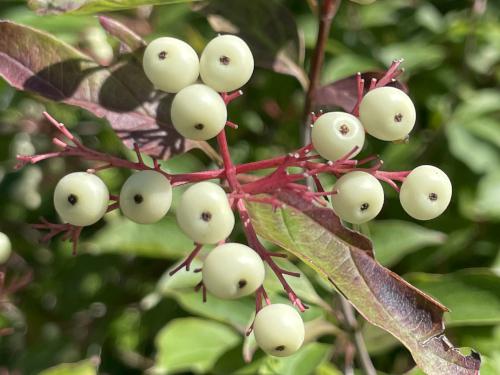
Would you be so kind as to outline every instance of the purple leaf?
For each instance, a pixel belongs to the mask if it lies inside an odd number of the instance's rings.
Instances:
[[[48,34],[25,26],[6,21],[0,21],[0,75],[10,84],[18,90],[29,91],[53,100],[84,108],[99,117],[106,118],[117,134],[128,147],[132,147],[134,142],[140,145],[141,151],[158,158],[165,159],[193,148],[200,148],[215,158],[215,151],[205,142],[190,141],[180,136],[171,125],[169,110],[172,95],[156,93],[135,59],[124,59],[109,67],[100,66],[79,51]]]
[[[443,314],[447,311],[445,307],[408,283],[396,274],[385,268],[374,259],[370,242],[364,237],[343,227],[332,210],[308,203],[296,193],[284,191],[278,197],[287,206],[274,212],[268,204],[248,203],[253,225],[260,236],[289,251],[302,260],[335,286],[367,320],[392,334],[408,348],[418,366],[430,375],[478,375],[481,360],[478,354],[464,355],[452,346],[444,334]]]
[[[302,67],[302,63],[304,52],[304,44],[293,16],[285,6],[275,0],[234,1],[230,0],[211,0],[196,8],[207,17],[207,19],[214,31],[221,33],[237,34],[248,43],[253,54],[257,66],[273,70],[279,73],[290,75],[296,78],[303,87],[307,87],[308,78]]]
[[[315,106],[314,110],[325,109],[330,109],[333,107],[339,107],[348,112],[352,112],[357,102],[357,87],[356,74],[348,77],[325,85],[318,88],[314,94],[314,101]],[[369,86],[372,78],[379,79],[384,75],[384,72],[367,72],[362,73],[362,77],[365,81],[365,93]],[[407,86],[397,81],[386,85],[399,88],[406,92],[408,91]]]
[[[105,16],[99,16],[99,21],[101,25],[108,33],[116,38],[129,48],[129,52],[135,51],[141,48],[146,46],[146,42],[137,34],[122,23],[112,18]]]

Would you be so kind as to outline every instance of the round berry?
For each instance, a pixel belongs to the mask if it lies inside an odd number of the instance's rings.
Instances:
[[[285,304],[272,304],[264,307],[258,312],[255,318],[253,329],[256,341],[260,348],[268,354],[279,357],[286,357],[296,352],[302,345],[304,340],[305,332],[304,324],[300,315],[293,307]]]
[[[6,262],[9,258],[11,254],[12,250],[11,244],[10,240],[8,236],[2,232],[0,232],[0,265]]]
[[[96,175],[84,172],[76,172],[64,176],[57,184],[54,193],[54,203],[56,211],[64,222],[77,226],[87,226],[95,223],[103,217],[107,210],[109,201],[109,192],[103,181]]]
[[[197,54],[190,45],[178,39],[169,37],[162,37],[150,42],[145,50],[143,57],[143,68],[146,75],[156,88],[163,91],[171,93],[175,93],[196,81],[199,75],[199,60]]]
[[[376,217],[382,208],[384,200],[384,194],[383,189],[380,183],[375,177],[368,173],[360,171],[356,171],[345,174],[337,180],[333,188],[337,192],[332,197],[332,206],[337,215],[342,219],[353,224],[360,224],[369,221]]]
[[[363,98],[360,104],[359,111],[360,119],[367,133],[376,138],[386,141],[392,141],[404,139],[414,127],[416,119],[416,111],[414,105],[409,96],[399,89],[392,87],[380,87],[369,91]]]
[[[312,142],[315,149],[323,158],[333,161],[340,159],[355,149],[350,158],[356,156],[361,150],[363,146],[365,138],[365,131],[360,121],[353,115],[343,112],[331,112],[321,115],[315,122],[311,134]]]
[[[186,235],[191,238],[194,242],[202,244],[214,244],[227,238],[232,231],[235,223],[234,215],[232,211],[225,192],[221,187],[214,183],[210,182],[202,182],[194,184],[183,193],[179,205],[176,210],[177,222]]]
[[[406,178],[402,184],[400,191],[400,201],[403,208],[409,215],[418,220],[429,220],[435,218],[443,213],[449,205],[452,194],[452,185],[447,175],[440,169],[436,167],[428,165],[423,165],[414,169]]]
[[[156,171],[147,170],[138,172],[130,176],[124,184],[121,190],[119,203],[122,211],[126,217],[135,222],[142,224],[150,224],[158,221],[165,216],[171,206],[172,198],[172,189],[169,180],[163,175]]]
[[[172,103],[171,112],[171,119],[175,128],[180,134],[186,138],[196,140],[207,140],[216,136],[225,126],[227,119],[227,111],[225,103],[219,94],[208,86],[201,84],[194,84],[183,89],[176,95]]]
[[[264,264],[259,255],[249,247],[245,245],[237,243],[227,243],[217,247],[211,251],[203,263],[202,274],[203,282],[208,291],[217,297],[224,299],[236,299],[250,294],[256,291],[258,287],[262,285],[265,277],[265,269]]]
[[[203,51],[200,60],[200,74],[203,82],[219,92],[228,92],[238,89],[248,82],[253,72],[254,66],[254,61],[253,56],[247,44],[239,37],[232,35],[221,35],[211,40],[207,45]]]

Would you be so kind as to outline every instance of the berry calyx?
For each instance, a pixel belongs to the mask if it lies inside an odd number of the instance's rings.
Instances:
[[[12,248],[11,243],[9,238],[5,233],[1,232],[0,233],[0,265],[6,262],[9,258],[11,254],[12,250]]]
[[[162,37],[150,42],[146,48],[143,57],[143,68],[146,75],[156,88],[163,91],[171,93],[175,93],[195,82],[199,75],[199,60],[197,54],[190,45],[178,39],[169,37]]]
[[[158,221],[165,216],[171,206],[172,198],[172,188],[170,183],[166,177],[160,173],[155,171],[140,171],[130,176],[123,185],[120,193],[119,204],[124,215],[132,221],[142,224],[150,224]]]
[[[56,211],[64,222],[77,226],[86,226],[94,224],[103,217],[107,210],[109,201],[109,192],[103,181],[96,175],[85,172],[74,172],[63,177],[56,185],[53,198]]]
[[[208,291],[217,297],[224,299],[234,299],[251,294],[256,291],[258,287],[262,285],[265,277],[265,269],[263,261],[256,252],[249,247],[245,245],[237,243],[227,243],[217,247],[211,251],[203,263],[202,274],[203,282]]]
[[[322,157],[328,160],[335,161],[345,156],[356,148],[349,158],[356,156],[361,150],[363,146],[365,138],[365,131],[360,121],[353,115],[343,112],[330,112],[322,115],[316,120],[313,126],[311,134],[312,142],[315,149]]]
[[[416,118],[416,111],[413,103],[407,94],[397,88],[391,87],[380,87],[369,91],[363,98],[360,104],[359,111],[360,119],[367,133],[378,139],[386,141],[393,141],[405,139],[414,127]]]
[[[221,187],[214,183],[210,182],[202,182],[191,185],[183,194],[176,210],[177,221],[179,226],[187,236],[191,238],[194,242],[202,244],[214,244],[227,238],[232,231],[235,223],[235,219],[225,192]]]
[[[337,215],[343,220],[355,224],[360,224],[369,221],[376,217],[382,208],[384,200],[384,194],[383,189],[379,181],[372,175],[368,173],[360,171],[354,171],[346,174],[337,180],[333,188],[337,192],[332,197],[332,206]]]
[[[402,184],[400,191],[400,201],[403,208],[409,215],[418,220],[429,220],[437,217],[443,213],[449,205],[452,194],[452,185],[447,175],[440,169],[436,167],[428,165],[423,165],[414,169],[406,178]]]
[[[254,61],[253,56],[246,42],[234,35],[221,35],[211,40],[206,46],[202,53],[200,60],[200,75],[203,82],[218,92],[227,92],[239,89],[249,80],[253,72],[254,66]]]
[[[302,345],[304,340],[305,332],[304,324],[300,315],[293,307],[285,304],[272,304],[264,307],[258,312],[255,318],[253,329],[256,341],[260,348],[268,354],[279,357],[284,357],[289,356],[296,352]]]
[[[225,103],[219,94],[208,86],[201,84],[194,84],[183,89],[176,95],[172,103],[171,112],[172,123],[177,131],[186,138],[196,140],[207,140],[216,136],[225,126],[227,119],[227,111]]]

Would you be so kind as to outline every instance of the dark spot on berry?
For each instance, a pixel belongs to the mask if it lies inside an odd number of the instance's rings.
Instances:
[[[78,200],[76,195],[72,194],[70,194],[67,199],[68,201],[71,205],[75,205],[76,204]]]
[[[167,54],[167,52],[166,51],[162,51],[158,54],[158,58],[161,60],[164,60],[166,58]]]
[[[202,130],[204,127],[204,125],[200,123],[199,123],[195,125],[194,124],[194,128],[198,130]]]
[[[142,203],[144,199],[142,195],[139,194],[135,194],[133,198],[135,203],[138,204]]]
[[[201,215],[201,219],[206,222],[210,221],[212,217],[212,214],[209,212],[203,212]]]
[[[222,65],[229,65],[230,61],[230,58],[224,55],[220,57],[219,60]]]
[[[280,346],[276,346],[275,349],[277,351],[283,351],[285,350],[285,346],[283,345],[278,345]]]
[[[348,134],[350,130],[348,126],[346,124],[342,124],[339,129],[339,130],[342,135],[346,135]]]
[[[429,196],[429,200],[434,201],[436,201],[438,199],[438,195],[435,193],[430,193]]]
[[[397,113],[394,117],[394,121],[399,123],[400,122],[402,121],[403,117],[404,116],[400,113]]]
[[[247,281],[243,279],[242,279],[238,281],[238,286],[241,290],[243,288],[247,285]]]
[[[365,211],[369,208],[369,204],[367,203],[363,203],[360,207],[361,211]]]

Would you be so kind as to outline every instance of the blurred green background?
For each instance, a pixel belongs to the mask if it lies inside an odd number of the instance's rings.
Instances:
[[[8,281],[32,271],[34,281],[13,295],[0,295],[0,327],[14,327],[14,333],[0,338],[0,368],[15,374],[34,374],[53,366],[61,365],[43,374],[93,374],[98,363],[99,374],[121,374],[190,372],[220,374],[313,374],[330,375],[342,373],[345,344],[342,334],[337,334],[336,301],[329,288],[306,266],[294,261],[304,276],[294,283],[301,297],[313,306],[305,316],[311,328],[310,342],[295,356],[285,359],[270,358],[257,351],[250,365],[242,359],[255,351],[255,343],[241,335],[255,306],[252,298],[230,302],[210,298],[206,306],[191,288],[200,277],[188,272],[169,279],[165,272],[191,250],[191,242],[177,230],[173,213],[156,225],[141,226],[128,221],[115,212],[96,225],[84,231],[78,257],[72,256],[70,245],[57,239],[48,244],[39,244],[40,234],[29,226],[42,216],[56,222],[52,201],[53,186],[66,172],[86,169],[91,165],[76,159],[52,160],[14,172],[15,155],[50,151],[53,132],[41,116],[45,109],[79,135],[86,145],[125,157],[132,157],[105,122],[80,109],[16,91],[0,78],[0,230],[10,236],[16,253],[6,266]],[[420,164],[433,164],[445,170],[453,182],[454,196],[449,210],[437,220],[416,223],[403,212],[395,193],[387,189],[387,199],[381,215],[369,227],[379,261],[449,307],[446,319],[450,340],[459,347],[472,347],[483,355],[483,374],[500,374],[500,20],[499,4],[492,1],[416,0],[381,0],[367,7],[344,0],[334,21],[321,80],[324,84],[363,71],[383,70],[394,58],[405,57],[403,78],[417,107],[418,123],[409,144],[388,144],[371,140],[361,155],[380,154],[388,170],[408,170]],[[241,126],[228,137],[234,161],[240,163],[282,154],[300,146],[300,130],[304,96],[301,86],[294,78],[257,68],[241,99],[230,106],[230,119]],[[96,15],[38,16],[21,1],[1,1],[0,17],[44,30],[92,55],[98,62],[107,63],[120,46],[100,28]],[[110,13],[149,41],[162,34],[182,38],[199,51],[215,35],[204,17],[184,3]],[[407,351],[391,336],[359,320],[375,367],[384,374],[401,374],[411,370],[413,363]],[[312,1],[289,0],[280,2],[290,10],[305,41],[307,66],[316,36],[316,17],[311,10]],[[187,172],[215,166],[198,150],[162,163],[172,172]],[[119,169],[100,173],[112,192],[117,193],[130,172]],[[271,276],[266,284],[275,301],[283,299],[276,281]],[[232,238],[243,241],[240,230]]]

